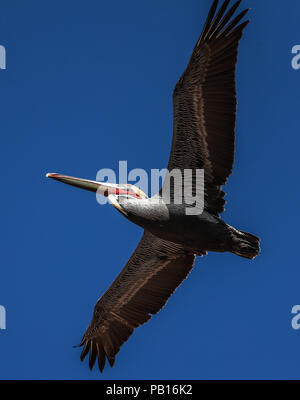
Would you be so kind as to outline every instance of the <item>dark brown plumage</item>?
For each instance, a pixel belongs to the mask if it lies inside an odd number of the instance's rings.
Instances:
[[[189,273],[193,266],[195,258],[194,254],[185,251],[183,247],[174,243],[162,240],[148,232],[145,232],[137,248],[120,274],[95,306],[93,318],[83,338],[81,345],[85,344],[80,358],[83,360],[90,350],[89,365],[92,369],[98,354],[100,372],[104,368],[106,356],[111,366],[114,364],[115,356],[124,342],[129,338],[135,328],[146,322],[164,306],[167,300]]]
[[[218,2],[217,0],[213,4],[203,31],[196,45],[186,69],[176,86],[173,95],[174,115],[173,139],[168,170],[175,168],[184,169],[205,169],[205,189],[206,211],[217,215],[224,211],[224,193],[221,188],[225,183],[232,170],[234,154],[236,107],[235,69],[237,58],[238,44],[248,20],[237,26],[248,10],[241,12],[230,24],[225,26],[241,2],[239,1],[224,15],[226,9],[230,1],[226,0],[214,19],[213,18]]]
[[[204,170],[204,185],[205,203],[203,212],[198,215],[187,216],[185,212],[185,204],[177,205],[174,201],[157,203],[156,199],[164,200],[162,194],[167,186],[166,179],[160,193],[150,198],[133,185],[120,185],[91,181],[58,174],[47,174],[52,178],[87,190],[99,192],[108,197],[112,204],[128,219],[144,228],[144,234],[131,258],[111,286],[96,304],[92,320],[80,344],[83,348],[81,355],[82,362],[89,353],[89,365],[92,370],[98,358],[98,366],[102,373],[107,359],[112,367],[117,353],[136,327],[146,322],[163,307],[171,295],[187,276],[192,269],[196,255],[204,255],[207,251],[230,252],[249,259],[255,258],[259,251],[259,239],[255,236],[236,229],[225,223],[218,215],[224,211],[224,193],[222,188],[232,171],[234,155],[236,104],[235,69],[237,60],[238,45],[244,29],[249,21],[239,23],[248,10],[243,11],[233,18],[241,0],[228,9],[230,0],[225,0],[217,12],[218,0],[214,0],[201,35],[195,47],[186,69],[176,86],[173,94],[174,114],[173,138],[168,167],[169,172],[176,169]],[[192,186],[194,194],[196,189],[194,180]]]
[[[219,1],[215,0],[212,6],[202,33],[196,45],[185,72],[179,80],[173,93],[174,113],[174,128],[172,145],[168,167],[170,171],[175,168],[205,169],[205,195],[207,211],[217,215],[224,210],[224,193],[221,189],[232,170],[234,151],[234,137],[236,106],[235,73],[238,45],[243,30],[249,21],[236,26],[248,10],[243,11],[227,25],[227,24],[241,2],[237,2],[225,13],[230,1],[226,0],[214,18]],[[137,248],[120,274],[109,289],[96,304],[92,320],[80,344],[84,346],[81,357],[82,361],[90,350],[89,367],[93,367],[97,354],[100,371],[104,368],[106,357],[112,367],[120,347],[138,326],[146,322],[163,307],[170,296],[186,277],[192,268],[195,256],[174,243],[162,240],[146,231]]]

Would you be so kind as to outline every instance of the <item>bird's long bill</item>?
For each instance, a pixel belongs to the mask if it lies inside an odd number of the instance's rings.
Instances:
[[[47,173],[46,176],[47,178],[51,178],[58,181],[77,187],[83,189],[107,196],[112,193],[116,193],[117,187],[119,185],[109,183],[105,183],[84,179],[78,178],[60,174],[54,173]]]

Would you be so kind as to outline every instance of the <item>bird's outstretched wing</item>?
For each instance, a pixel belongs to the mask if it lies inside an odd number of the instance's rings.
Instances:
[[[173,139],[169,161],[168,170],[179,169],[183,172],[184,169],[204,169],[205,195],[205,210],[217,215],[224,210],[224,193],[221,189],[232,171],[234,152],[236,109],[235,69],[237,60],[238,45],[243,31],[249,20],[238,25],[248,10],[243,11],[234,18],[232,18],[241,1],[236,2],[228,11],[230,0],[225,0],[217,13],[218,0],[214,0],[202,33],[195,47],[187,67],[184,73],[176,85],[173,95],[174,116]]]
[[[92,370],[97,358],[99,368],[102,373],[107,358],[112,367],[114,363],[115,356],[124,342],[129,338],[135,328],[146,322],[164,306],[168,299],[189,273],[194,263],[195,255],[187,252],[179,245],[160,239],[148,232],[145,232],[135,251],[124,268],[110,287],[96,304],[93,317],[80,345],[84,346],[81,355],[82,362],[89,351],[89,365]]]

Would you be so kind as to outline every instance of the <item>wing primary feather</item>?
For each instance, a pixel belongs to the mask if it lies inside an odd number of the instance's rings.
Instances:
[[[92,370],[95,364],[97,355],[97,350],[96,345],[94,341],[91,341],[90,348],[89,365],[90,370]]]
[[[247,10],[242,11],[238,16],[234,18],[230,24],[220,33],[219,33],[217,37],[219,39],[226,36],[232,29],[236,27],[236,26],[240,21],[246,14],[249,10],[250,9],[245,9]]]
[[[89,341],[86,341],[84,347],[80,356],[80,360],[83,361],[84,361],[85,358],[89,350]]]
[[[210,36],[213,31],[214,31],[224,14],[230,2],[230,0],[225,0],[219,10],[207,33],[203,38],[204,42],[208,37],[208,41],[210,38]]]
[[[215,38],[219,32],[223,29],[235,12],[236,10],[239,6],[242,0],[238,0],[229,10],[215,30],[211,35],[211,39]]]
[[[103,346],[98,343],[96,343],[97,350],[98,356],[98,366],[101,373],[102,373],[105,366],[106,356],[105,358],[105,353],[103,347]]]
[[[218,4],[218,0],[214,0],[214,2],[211,7],[207,18],[202,32],[198,41],[198,44],[201,43],[202,39],[206,36],[207,31],[208,31],[213,18],[217,8]]]
[[[112,357],[108,357],[108,362],[109,360],[110,367],[113,367],[115,362],[115,357],[114,356]]]
[[[239,25],[234,29],[231,31],[230,35],[241,34],[244,29],[250,22],[250,20],[247,20],[245,21]]]
[[[73,348],[78,348],[83,346],[85,342],[85,337],[83,337],[81,341],[78,345],[74,345]]]

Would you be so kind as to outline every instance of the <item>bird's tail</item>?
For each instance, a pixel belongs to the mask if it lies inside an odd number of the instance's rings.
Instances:
[[[232,228],[231,234],[233,234],[232,249],[232,253],[245,258],[252,259],[258,255],[260,251],[260,239],[252,234],[246,232],[235,230],[237,229]]]

